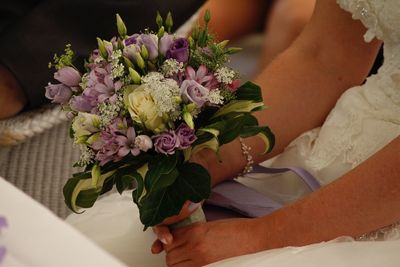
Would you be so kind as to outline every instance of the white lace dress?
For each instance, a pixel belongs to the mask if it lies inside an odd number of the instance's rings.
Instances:
[[[375,37],[384,41],[384,63],[377,75],[370,77],[364,85],[349,89],[340,98],[321,128],[305,133],[289,145],[285,152],[266,164],[274,166],[301,166],[315,175],[324,186],[355,167],[363,161],[400,135],[400,0],[337,0],[338,4],[344,9],[352,13],[354,19],[360,19],[366,27],[365,41],[369,42]],[[356,242],[331,242],[296,248],[284,248],[236,258],[217,263],[215,266],[400,266],[400,225],[394,225],[365,236],[363,240],[379,239],[388,240],[383,242],[370,241]],[[137,211],[128,195],[123,198],[113,195],[100,202],[83,215],[73,216],[67,219],[78,228],[112,253],[132,266],[163,266],[163,256],[154,257],[148,252],[153,236],[150,232],[142,233]],[[295,177],[290,174],[262,177],[254,176],[237,179],[241,182],[282,202],[290,202],[306,194],[308,189]],[[349,237],[340,240],[351,241]]]

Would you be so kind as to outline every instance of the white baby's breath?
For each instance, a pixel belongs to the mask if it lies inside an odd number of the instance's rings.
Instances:
[[[234,78],[236,73],[231,69],[227,67],[224,66],[217,69],[215,73],[216,79],[221,83],[227,84],[231,84]]]
[[[214,89],[210,91],[207,97],[207,99],[210,103],[218,105],[221,104],[223,104],[223,101],[224,99],[219,89]]]
[[[180,109],[179,104],[177,100],[180,96],[180,89],[176,81],[172,79],[165,79],[161,73],[155,72],[151,72],[142,78],[142,83],[147,85],[144,90],[151,95],[154,100],[159,116],[166,114],[170,116],[172,120],[176,120],[176,116],[180,113]]]
[[[178,61],[174,59],[166,59],[161,67],[161,72],[165,75],[163,76],[169,77],[173,76],[173,75],[183,71],[183,63]]]
[[[118,95],[115,103],[103,102],[98,104],[98,109],[100,114],[101,128],[105,128],[115,117],[117,117],[123,106],[123,99],[122,95]]]
[[[79,166],[83,167],[88,165],[94,161],[95,154],[93,150],[87,146],[82,144],[80,144],[79,147],[81,153],[79,161],[76,164]]]
[[[112,70],[112,75],[113,79],[115,79],[119,77],[123,77],[124,75],[124,66],[121,62],[120,64],[120,59],[122,55],[122,54],[121,50],[114,50],[111,56]]]

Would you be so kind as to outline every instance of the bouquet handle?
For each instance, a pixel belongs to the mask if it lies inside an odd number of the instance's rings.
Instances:
[[[173,224],[169,226],[171,230],[172,229],[176,229],[188,226],[192,224],[202,222],[206,222],[206,219],[202,206],[199,206],[190,216],[183,220],[179,222]]]

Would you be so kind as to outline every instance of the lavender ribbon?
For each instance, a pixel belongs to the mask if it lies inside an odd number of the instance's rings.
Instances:
[[[0,216],[0,235],[1,233],[1,228],[6,228],[8,226],[6,218],[2,216]],[[6,252],[6,248],[2,246],[0,246],[0,265],[4,259]]]
[[[214,187],[210,196],[205,202],[205,204],[203,208],[207,219],[207,221],[238,217],[250,217],[252,218],[264,216],[282,207],[282,204],[242,184],[232,180],[228,180]],[[270,168],[256,165],[251,173],[265,173],[269,174],[282,173],[289,171],[296,173],[307,185],[313,192],[321,187],[317,179],[304,169],[296,167]]]

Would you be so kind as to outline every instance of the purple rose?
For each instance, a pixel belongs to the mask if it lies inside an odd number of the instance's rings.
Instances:
[[[174,131],[167,131],[153,137],[154,141],[154,147],[157,153],[167,154],[171,155],[174,154],[176,149],[180,147],[180,141]]]
[[[89,99],[83,95],[81,96],[73,96],[70,102],[70,104],[71,108],[75,111],[84,112],[89,112],[91,111],[93,107]]]
[[[164,56],[166,56],[167,51],[169,50],[171,46],[174,42],[174,38],[173,35],[169,34],[164,34],[164,36],[160,38],[159,47],[159,52]]]
[[[189,46],[188,41],[184,38],[179,38],[175,40],[166,53],[166,57],[167,59],[172,58],[178,61],[178,62],[182,62],[184,63],[188,61],[189,55]]]
[[[200,84],[194,80],[184,80],[181,85],[180,90],[181,88],[181,94],[183,95],[184,99],[188,100],[194,103],[199,107],[203,106],[206,101],[207,101],[206,97],[207,97],[209,93],[209,89],[208,89]]]
[[[72,96],[72,92],[71,88],[63,84],[53,84],[49,83],[45,88],[46,89],[45,96],[49,99],[54,103],[64,104],[68,102]]]
[[[180,144],[180,149],[185,149],[189,147],[197,138],[195,135],[195,130],[190,128],[184,123],[182,123],[175,131],[175,132],[178,137]]]
[[[81,81],[81,76],[79,72],[75,69],[71,67],[67,66],[60,69],[55,73],[54,74],[54,78],[65,85],[70,87],[74,87],[78,86],[80,81]]]

